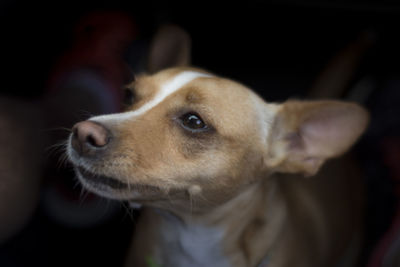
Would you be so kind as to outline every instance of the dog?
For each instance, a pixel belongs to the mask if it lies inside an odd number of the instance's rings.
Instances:
[[[331,100],[309,101],[291,100],[281,103],[272,103],[265,101],[249,88],[235,81],[221,77],[202,69],[189,67],[188,49],[176,49],[169,43],[155,48],[166,47],[164,53],[155,52],[148,61],[153,73],[139,76],[128,87],[126,97],[127,110],[122,113],[95,116],[74,126],[68,141],[67,153],[78,178],[85,188],[104,197],[140,204],[143,208],[137,225],[127,266],[269,266],[274,267],[293,266],[315,267],[338,266],[341,258],[352,258],[354,263],[357,246],[361,242],[362,200],[362,187],[357,171],[346,157],[346,153],[366,129],[369,119],[368,112],[357,104]],[[180,38],[167,38],[170,43]],[[184,33],[177,34],[185,39]]]

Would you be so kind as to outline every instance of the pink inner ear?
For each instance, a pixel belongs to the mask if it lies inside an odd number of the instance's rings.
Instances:
[[[335,156],[344,152],[353,144],[365,128],[366,120],[365,112],[360,108],[352,104],[334,104],[314,110],[303,123],[301,123],[299,130],[299,135],[302,137],[304,153],[310,157],[314,157],[323,158]]]

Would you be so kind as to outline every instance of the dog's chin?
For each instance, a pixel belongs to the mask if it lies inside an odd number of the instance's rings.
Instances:
[[[123,192],[128,191],[129,185],[112,177],[107,176],[94,173],[87,170],[81,167],[76,167],[75,170],[76,175],[83,186],[85,188],[89,191],[107,198],[115,199],[119,199],[119,195]]]
[[[158,187],[147,185],[137,184],[131,183],[129,184],[120,180],[116,178],[104,175],[94,173],[85,169],[82,167],[75,167],[75,172],[79,180],[84,187],[88,190],[94,193],[107,198],[119,200],[126,200],[140,202],[141,199],[146,200],[155,196],[161,191]]]

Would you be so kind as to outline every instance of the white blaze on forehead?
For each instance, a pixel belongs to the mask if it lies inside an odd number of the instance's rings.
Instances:
[[[177,91],[195,79],[201,77],[211,77],[211,75],[203,73],[191,71],[184,71],[171,79],[161,86],[155,97],[136,110],[128,112],[112,114],[108,115],[96,116],[90,119],[94,121],[115,120],[124,120],[133,118],[142,115],[153,108],[159,104],[169,96]]]

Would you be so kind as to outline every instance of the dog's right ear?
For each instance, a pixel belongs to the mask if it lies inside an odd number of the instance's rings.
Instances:
[[[159,28],[154,37],[150,46],[149,58],[148,59],[147,71],[152,74],[164,69],[171,67],[186,66],[190,65],[191,43],[190,35],[181,28],[175,25],[164,25]]]

